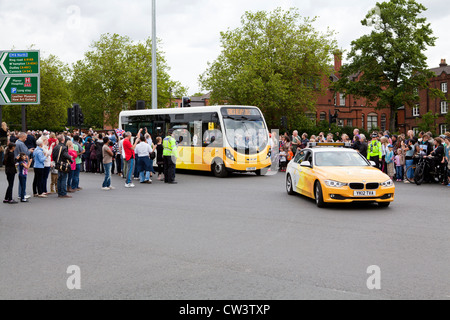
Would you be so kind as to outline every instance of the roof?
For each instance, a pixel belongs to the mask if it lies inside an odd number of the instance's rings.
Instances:
[[[435,73],[436,76],[440,76],[444,71],[446,74],[450,74],[450,66],[449,66],[445,64],[437,68],[433,68],[429,70],[434,73]]]

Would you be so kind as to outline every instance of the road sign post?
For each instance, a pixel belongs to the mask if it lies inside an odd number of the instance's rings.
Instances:
[[[25,51],[0,51],[0,105],[22,105],[22,130],[26,130],[26,105],[36,105],[40,104],[40,50],[27,50]]]

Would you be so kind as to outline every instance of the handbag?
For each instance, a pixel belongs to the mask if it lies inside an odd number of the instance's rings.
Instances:
[[[151,153],[150,151],[150,159],[153,160],[156,158],[156,154],[153,150]]]
[[[58,161],[55,166],[55,167],[58,171],[65,172],[69,172],[70,167],[71,165],[69,160],[64,161],[60,161],[59,162],[62,149],[62,147],[61,145],[58,156]]]

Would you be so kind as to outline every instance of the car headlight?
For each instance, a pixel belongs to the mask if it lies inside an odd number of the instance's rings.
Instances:
[[[339,188],[349,185],[346,183],[344,183],[332,180],[325,180],[325,184],[330,187]]]
[[[390,187],[394,185],[394,182],[390,179],[386,181],[382,183],[381,182],[381,186],[386,187]]]
[[[235,161],[235,159],[231,152],[227,149],[226,150],[226,157],[233,161]]]

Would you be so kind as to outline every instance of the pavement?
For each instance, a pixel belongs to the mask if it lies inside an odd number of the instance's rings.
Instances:
[[[178,185],[169,185],[153,179],[153,184],[143,185],[135,181],[136,188],[124,188],[124,180],[115,174],[112,183],[117,189],[109,191],[100,190],[104,175],[82,173],[80,179],[83,190],[74,194],[72,199],[61,199],[52,194],[48,199],[31,198],[30,202],[14,205],[0,204],[0,299],[149,299],[153,300],[210,299],[238,300],[367,299],[450,299],[450,215],[448,203],[450,188],[437,185],[416,185],[396,183],[396,201],[388,208],[380,208],[376,205],[336,205],[318,210],[313,200],[300,196],[289,196],[285,191],[284,174],[260,177],[250,174],[237,174],[225,179],[216,178],[206,173],[177,173]],[[67,283],[69,277],[68,266],[79,266],[81,290],[68,290]],[[367,285],[372,274],[368,267],[379,266],[381,288],[370,290]],[[0,192],[6,191],[6,179],[3,172],[0,176]],[[27,191],[31,192],[32,172],[28,180]]]

